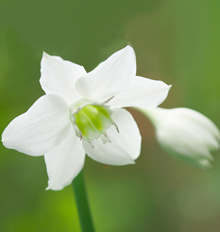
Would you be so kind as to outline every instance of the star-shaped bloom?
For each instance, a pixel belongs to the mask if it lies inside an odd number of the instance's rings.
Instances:
[[[46,95],[39,98],[30,108],[27,112],[19,116],[12,121],[5,130],[2,135],[2,140],[5,147],[15,149],[31,156],[44,156],[49,178],[47,189],[59,190],[71,183],[81,170],[84,164],[85,154],[97,161],[105,164],[114,165],[121,165],[132,164],[140,154],[141,138],[137,125],[130,113],[121,107],[129,107],[154,108],[164,101],[168,93],[170,87],[161,81],[156,81],[141,77],[136,76],[136,60],[134,51],[129,45],[123,49],[115,53],[106,60],[100,64],[91,72],[87,73],[82,66],[64,60],[56,56],[50,56],[44,52],[41,64],[41,73],[40,84]]]
[[[143,113],[150,119],[154,126],[156,130],[156,136],[159,143],[169,154],[178,159],[188,162],[205,169],[211,167],[211,163],[210,163],[213,159],[211,152],[220,149],[220,134],[219,130],[215,124],[209,119],[205,116],[198,112],[194,110],[186,108],[180,108],[168,109],[156,108],[154,109],[138,109]]]

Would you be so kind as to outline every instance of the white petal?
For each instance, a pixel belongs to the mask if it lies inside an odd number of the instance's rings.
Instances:
[[[115,53],[111,56],[105,61],[98,65],[94,70],[90,72],[86,75],[77,80],[76,85],[76,90],[84,97],[96,100],[106,100],[119,93],[126,89],[131,83],[132,78],[136,75],[136,60],[134,50],[129,45],[123,49]]]
[[[60,97],[55,95],[44,95],[35,102],[29,110],[25,113],[15,118],[7,127],[4,131],[2,135],[2,141],[5,147],[17,150],[23,153],[33,156],[38,156],[43,155],[55,146],[56,146],[64,139],[67,134],[70,123],[69,117],[68,106],[64,100]]]
[[[41,62],[41,74],[40,83],[42,87],[46,94],[53,94],[58,95],[62,97],[70,104],[75,101],[79,98],[79,95],[75,89],[75,83],[78,78],[86,74],[86,73],[85,69],[81,66],[71,62],[63,60],[63,59],[57,56],[51,56],[43,52],[43,56]]]
[[[108,136],[111,142],[104,143],[100,138],[92,141],[94,148],[87,142],[83,140],[83,145],[86,152],[88,156],[97,161],[105,164],[114,165],[120,165],[133,164],[135,159],[139,156],[140,152],[141,142],[141,136],[138,128],[136,123],[130,113],[123,109],[114,109],[112,117],[114,121],[117,125],[120,132],[118,133],[115,127],[111,126],[107,131]]]
[[[78,137],[76,136],[74,128],[70,126],[70,130],[68,135],[63,142],[58,145],[48,152],[45,156],[45,161],[49,178],[48,185],[47,189],[60,190],[71,183],[74,178],[76,177],[83,167],[85,159],[85,152],[83,148],[82,143]]]
[[[136,76],[133,80],[132,84],[128,89],[121,93],[117,95],[110,101],[109,100],[109,105],[113,106],[114,107],[128,107],[132,106],[135,107],[148,108],[152,108],[156,107],[162,103],[166,98],[168,94],[169,90],[171,86],[169,86],[163,82],[161,81],[157,81],[142,77]]]

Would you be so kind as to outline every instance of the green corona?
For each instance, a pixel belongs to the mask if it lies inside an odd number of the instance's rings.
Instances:
[[[108,106],[104,105],[93,104],[89,104],[82,107],[83,108],[79,107],[73,115],[73,119],[74,123],[77,127],[77,134],[82,140],[82,138],[89,142],[100,137],[103,139],[103,135],[109,141],[106,131],[110,126],[114,124],[114,123],[111,118],[112,112],[109,108]]]

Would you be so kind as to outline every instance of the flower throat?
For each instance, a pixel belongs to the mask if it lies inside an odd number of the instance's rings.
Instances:
[[[111,117],[113,112],[109,109],[109,107],[104,104],[98,105],[100,104],[89,104],[82,107],[78,107],[76,111],[72,116],[73,122],[75,125],[76,132],[78,137],[85,140],[90,143],[93,148],[92,140],[97,139],[101,136],[103,143],[110,142],[111,142],[107,135],[106,131],[111,125],[115,125],[116,128],[119,133],[117,126],[113,121]]]

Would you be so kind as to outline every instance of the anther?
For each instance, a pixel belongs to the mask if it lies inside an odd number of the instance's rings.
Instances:
[[[114,123],[113,124],[116,128],[117,132],[120,133],[120,132],[117,125]]]
[[[82,140],[82,133],[79,129],[80,140]]]
[[[91,140],[88,140],[89,144],[93,147],[91,148],[94,148],[94,145]]]
[[[105,134],[103,134],[108,140],[108,142],[112,142],[111,141],[108,136],[106,132]]]
[[[77,115],[82,108],[80,107],[78,107],[76,111],[76,113]]]
[[[112,96],[112,97],[105,101],[105,105],[106,104],[116,96]]]

